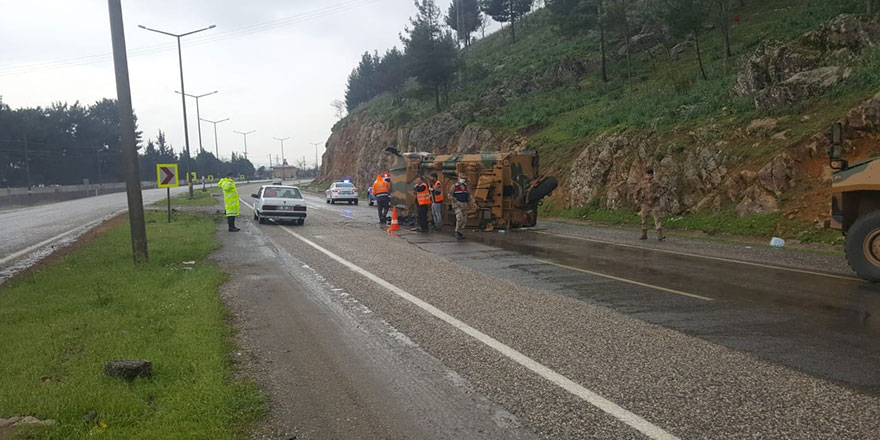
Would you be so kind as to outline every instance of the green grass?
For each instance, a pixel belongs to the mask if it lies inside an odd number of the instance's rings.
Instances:
[[[811,223],[797,218],[787,219],[777,212],[739,217],[733,210],[726,209],[718,212],[704,213],[690,213],[683,215],[665,217],[662,221],[664,228],[685,231],[697,231],[709,234],[727,234],[746,237],[757,237],[766,238],[777,236],[788,239],[796,239],[805,243],[818,243],[833,244],[838,243],[840,232],[821,229]],[[596,202],[572,208],[556,208],[552,202],[546,202],[541,205],[539,213],[542,216],[585,220],[614,225],[636,225],[640,223],[640,218],[634,211],[625,209],[611,209],[602,207]]]
[[[208,188],[204,191],[197,187],[194,191],[193,195],[193,199],[189,199],[189,194],[186,192],[171,197],[172,207],[189,206],[213,206],[219,204],[218,199],[212,193],[212,191],[219,191],[216,189]],[[154,206],[167,206],[167,200],[164,199],[153,203]]]
[[[31,414],[42,419],[55,419],[58,423],[51,427],[17,432],[18,438],[65,439],[105,438],[110,439],[237,439],[251,423],[262,415],[265,403],[253,384],[232,380],[231,331],[224,323],[226,311],[217,291],[227,276],[205,257],[220,246],[214,237],[214,224],[208,217],[184,213],[176,215],[174,223],[164,223],[164,213],[147,212],[150,263],[136,266],[131,261],[128,222],[117,227],[59,261],[33,273],[20,275],[0,288],[0,332],[3,342],[0,358],[0,417]],[[152,360],[154,373],[152,380],[138,379],[131,384],[103,375],[105,361],[131,358]],[[105,431],[94,434],[82,418],[89,411],[97,411],[98,420],[107,424]],[[184,271],[182,261],[197,261],[193,270]]]

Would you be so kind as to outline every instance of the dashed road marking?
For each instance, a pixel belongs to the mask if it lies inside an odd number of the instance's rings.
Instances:
[[[541,364],[509,346],[480,331],[370,272],[346,260],[284,226],[284,231],[306,244],[322,253],[356,273],[366,278],[416,306],[498,352],[536,374],[560,387],[652,439],[677,440],[678,438],[647,420]]]
[[[859,278],[843,275],[839,275],[808,270],[746,261],[726,258],[703,255],[685,252],[639,246],[603,240],[563,234],[559,234],[541,231],[533,231],[534,233],[564,238],[573,239],[622,247],[665,253],[675,255],[685,256],[745,265],[793,272],[848,280],[857,281],[863,281]]]
[[[689,297],[706,301],[713,301],[715,299],[695,294],[689,293],[674,289],[667,288],[646,283],[605,274],[588,270],[544,260],[536,260],[542,263],[559,267],[592,275],[639,286],[683,296]]]

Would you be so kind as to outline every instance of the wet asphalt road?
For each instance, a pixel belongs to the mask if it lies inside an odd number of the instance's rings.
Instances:
[[[0,211],[0,228],[3,232],[0,236],[0,259],[65,233],[74,231],[127,209],[127,197],[125,192],[121,192],[31,207]],[[143,190],[142,195],[145,206],[166,197],[166,189]],[[172,188],[172,196],[187,191],[187,187]]]
[[[546,438],[643,438],[630,423],[563,390],[516,362],[397,297],[303,241],[308,240],[507,345],[555,373],[584,386],[678,438],[876,438],[880,428],[877,327],[878,289],[853,278],[835,257],[785,252],[674,238],[664,243],[640,243],[625,232],[545,223],[531,230],[502,233],[469,233],[465,242],[455,242],[449,233],[415,234],[404,231],[401,239],[383,234],[375,223],[375,209],[365,206],[330,206],[309,195],[310,216],[305,227],[256,226],[268,239],[350,294],[445,365],[469,380],[476,391],[505,407],[531,430]],[[748,265],[725,259],[753,261]],[[797,271],[778,266],[800,267]]]

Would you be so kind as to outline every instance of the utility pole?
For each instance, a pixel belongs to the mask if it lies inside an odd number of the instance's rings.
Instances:
[[[244,132],[234,131],[234,134],[235,133],[243,135],[244,141],[244,151],[246,161],[248,159],[247,142],[247,135],[251,134],[255,132],[255,130],[250,130],[252,131]],[[270,157],[270,163],[271,161],[271,155]]]
[[[108,0],[112,44],[114,59],[121,141],[126,182],[126,186],[131,235],[133,259],[137,263],[145,263],[148,259],[148,255],[143,202],[140,184],[139,166],[135,132],[134,116],[132,106],[124,31],[122,12],[120,0]]]
[[[28,189],[30,192],[32,186],[29,163],[30,162],[29,157],[29,148],[27,135],[25,132],[24,137],[24,141],[25,161],[25,165],[27,184]]]
[[[224,122],[229,120],[231,118],[225,118],[225,119],[214,121],[206,119],[200,119],[200,121],[208,122],[213,124],[214,128],[215,150],[215,154],[218,160],[219,160],[219,151],[217,131],[217,124]]]
[[[214,29],[215,25],[182,34],[175,34],[146,27],[142,25],[137,25],[142,29],[170,36],[175,37],[177,41],[179,59],[179,63],[181,86],[180,94],[181,94],[183,112],[186,155],[185,169],[189,188],[189,198],[193,199],[193,184],[189,167],[191,158],[188,134],[188,130],[186,110],[186,94],[184,84],[184,77],[182,63],[182,59],[181,38],[190,35],[207,30]]]
[[[185,96],[195,98],[196,102],[197,115],[197,119],[201,120],[200,116],[199,99],[219,92],[215,90],[215,91],[201,95],[197,95],[185,94]],[[200,149],[200,153],[204,151],[202,140],[201,128],[201,124],[199,122],[198,127],[199,145]],[[180,91],[174,91],[178,94],[182,94]]]
[[[286,172],[285,174],[286,162],[284,156],[284,151],[283,144],[284,146],[284,141],[290,139],[290,137],[280,138],[274,137],[275,140],[279,140],[281,143],[281,156],[282,178],[282,182],[283,182]]]

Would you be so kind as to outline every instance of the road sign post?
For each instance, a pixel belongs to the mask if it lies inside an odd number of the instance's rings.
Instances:
[[[170,188],[179,186],[178,168],[178,164],[156,164],[157,174],[157,188],[167,188],[167,200],[168,222],[171,223],[171,211]]]

